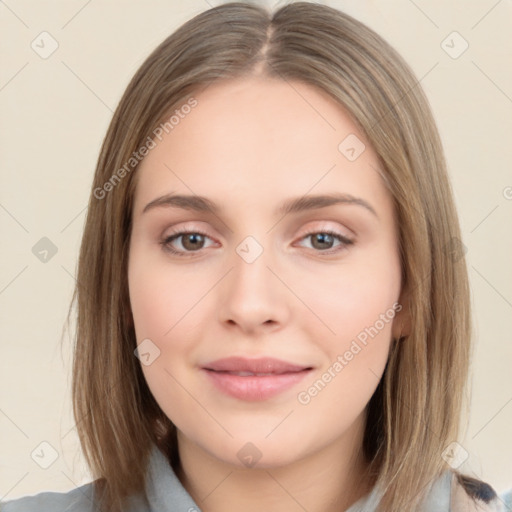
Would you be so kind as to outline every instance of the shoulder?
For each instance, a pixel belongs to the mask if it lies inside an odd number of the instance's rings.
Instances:
[[[67,492],[43,492],[35,495],[23,497],[9,501],[0,502],[0,512],[100,512],[96,498],[94,482],[90,482]],[[147,512],[149,508],[146,498],[143,494],[133,494],[126,498],[122,506],[122,512]]]
[[[75,488],[68,492],[44,492],[31,496],[27,496],[2,503],[0,503],[0,512],[92,512],[95,510],[94,501],[94,495],[93,482]]]
[[[452,512],[500,512],[504,511],[502,503],[494,489],[488,484],[478,479],[453,471],[451,479],[450,508]]]

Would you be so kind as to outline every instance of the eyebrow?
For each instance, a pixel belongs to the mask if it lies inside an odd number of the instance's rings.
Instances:
[[[312,195],[293,198],[287,200],[277,209],[276,214],[284,215],[317,209],[339,204],[359,205],[369,211],[378,218],[376,211],[366,200],[348,194],[338,193],[324,195]],[[175,207],[205,213],[210,213],[216,215],[220,212],[220,207],[215,203],[205,197],[196,195],[179,195],[171,193],[154,199],[144,207],[142,214],[157,207]]]

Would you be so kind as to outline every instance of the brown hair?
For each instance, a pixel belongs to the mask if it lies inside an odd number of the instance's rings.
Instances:
[[[134,352],[136,345],[127,286],[127,263],[136,167],[113,178],[171,110],[214,81],[260,73],[286,81],[300,81],[327,92],[351,114],[379,156],[397,216],[404,289],[411,318],[411,333],[393,343],[384,375],[367,408],[368,418],[363,447],[375,482],[384,492],[379,509],[394,512],[416,509],[429,483],[448,468],[441,455],[445,447],[458,436],[470,354],[470,302],[466,264],[461,252],[460,231],[440,140],[429,106],[417,79],[395,50],[371,29],[340,11],[314,3],[298,2],[283,6],[273,14],[258,6],[240,2],[225,4],[197,15],[164,40],[150,55],[131,80],[113,116],[98,159],[79,259],[77,285],[72,303],[77,302],[77,329],[73,371],[73,407],[80,442],[106,511],[119,511],[124,497],[144,490],[144,477],[152,442],[167,454],[174,467],[179,464],[175,427],[162,411],[149,390]]]

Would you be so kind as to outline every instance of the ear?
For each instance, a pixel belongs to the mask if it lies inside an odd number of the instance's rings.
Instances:
[[[412,322],[410,302],[410,295],[407,290],[402,290],[398,301],[398,304],[395,309],[397,312],[393,320],[392,331],[393,339],[397,340],[403,337],[406,337],[410,335],[412,328]]]

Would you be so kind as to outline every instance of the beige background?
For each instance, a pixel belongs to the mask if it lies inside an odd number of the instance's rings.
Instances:
[[[60,345],[61,333],[72,290],[78,249],[89,191],[98,152],[113,111],[127,83],[149,52],[174,29],[197,13],[221,2],[160,0],[142,2],[103,0],[30,1],[10,0],[0,3],[1,62],[0,73],[0,160],[1,164],[0,219],[2,238],[2,263],[0,269],[1,352],[0,372],[0,498],[9,499],[46,490],[65,491],[90,480],[80,454],[71,413],[69,377],[70,366],[69,335]],[[431,102],[445,146],[460,215],[470,271],[477,343],[472,369],[473,394],[471,418],[462,445],[469,455],[462,469],[491,483],[499,492],[512,487],[512,206],[512,3],[508,0],[450,1],[435,0],[351,1],[320,2],[342,9],[375,29],[397,48],[414,69]],[[48,237],[59,251],[44,264],[32,252],[32,248],[42,237]],[[38,36],[45,30],[59,43],[56,52],[44,59],[32,49],[31,42],[40,51],[51,49],[49,36]],[[40,442],[50,443],[58,459],[44,470],[31,457],[41,463],[51,463],[51,449]],[[470,46],[459,58],[452,58],[465,43],[451,32],[457,31]]]

